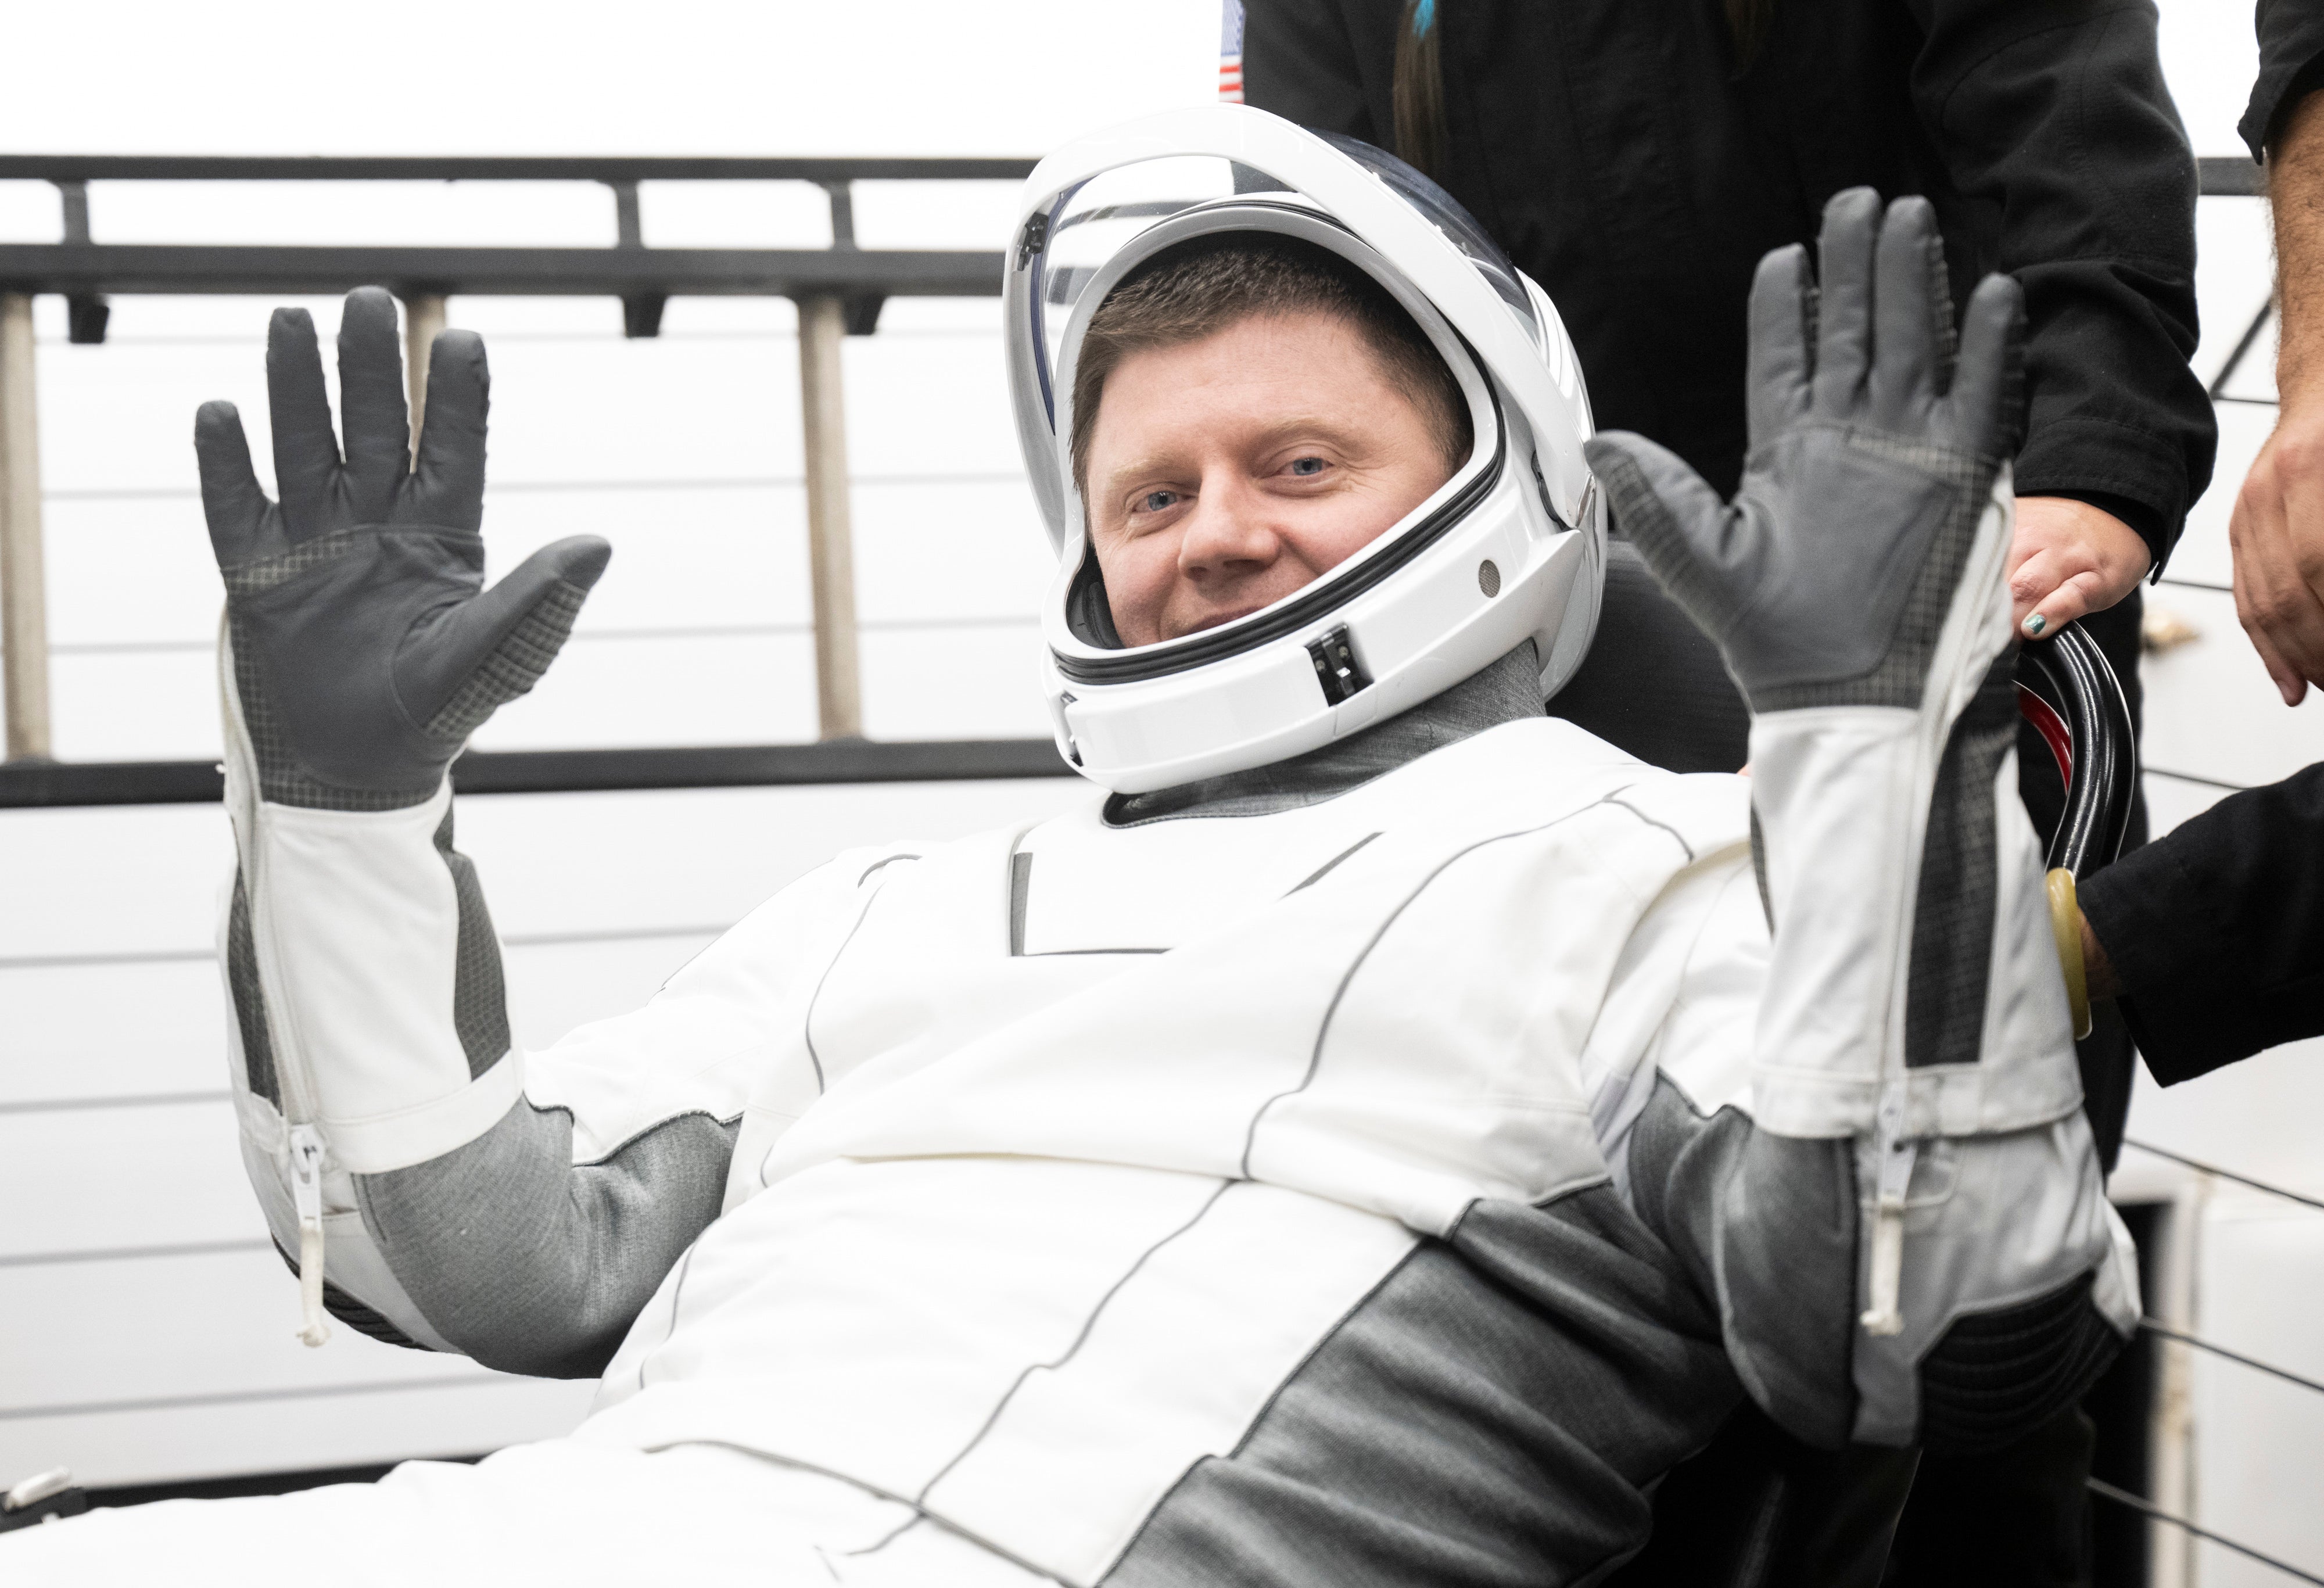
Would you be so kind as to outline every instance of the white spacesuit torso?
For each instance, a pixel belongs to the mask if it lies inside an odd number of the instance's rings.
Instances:
[[[1436,752],[1338,799],[1268,816],[1106,826],[1096,808],[933,848],[851,853],[764,907],[672,981],[664,1001],[732,1000],[768,1039],[727,1081],[747,1094],[724,1207],[630,1331],[580,1436],[652,1448],[686,1441],[735,1443],[899,1495],[1071,1581],[1093,1581],[1194,1461],[1231,1452],[1277,1387],[1424,1236],[1443,1236],[1480,1197],[1534,1205],[1609,1178],[1606,1153],[1644,1100],[1640,1066],[1682,1070],[1708,1091],[1741,1087],[1766,931],[1749,868],[1741,780],[1656,772],[1565,723],[1536,717]],[[657,1058],[654,1008],[576,1039],[637,1044],[633,1074]],[[528,1061],[535,1103],[565,1098],[555,1049]],[[761,980],[777,947],[811,944],[779,991]]]

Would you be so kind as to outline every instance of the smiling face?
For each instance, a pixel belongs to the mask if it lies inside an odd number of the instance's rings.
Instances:
[[[1402,520],[1450,478],[1460,459],[1447,457],[1443,429],[1403,391],[1361,330],[1344,317],[1319,310],[1247,315],[1198,339],[1126,353],[1106,376],[1089,441],[1084,486],[1089,529],[1120,640],[1131,647],[1177,638],[1243,617],[1306,586]]]

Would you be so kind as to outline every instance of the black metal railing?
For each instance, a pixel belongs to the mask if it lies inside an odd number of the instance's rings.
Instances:
[[[889,296],[993,296],[1003,284],[1003,252],[863,249],[855,245],[852,184],[862,181],[1020,180],[1036,162],[1008,158],[279,157],[0,155],[0,180],[49,180],[62,195],[63,238],[56,244],[0,244],[0,292],[65,295],[73,341],[104,340],[107,295],[236,293],[317,294],[381,283],[403,295],[602,295],[622,300],[625,336],[655,337],[668,297],[696,294],[840,298],[851,333],[871,334]],[[108,181],[576,181],[605,186],[615,203],[615,242],[601,247],[301,246],[101,244],[89,235],[88,183]],[[844,739],[807,744],[467,753],[454,766],[455,787],[468,792],[557,791],[1064,775],[1070,771],[1047,740],[883,743]],[[800,180],[822,187],[830,204],[833,245],[820,249],[667,249],[644,245],[637,189],[645,181]],[[216,800],[222,779],[214,762],[67,763],[18,760],[0,764],[0,808]],[[2264,193],[2262,168],[2236,156],[2199,162],[2204,197],[2246,197]],[[2240,365],[2265,321],[2264,305],[2217,383]]]
[[[0,291],[66,296],[72,341],[103,341],[106,294],[321,294],[380,284],[401,295],[581,295],[621,298],[630,336],[657,335],[662,302],[671,296],[839,296],[849,304],[850,330],[867,335],[888,296],[998,296],[1003,278],[1001,251],[863,249],[854,240],[853,186],[857,181],[1020,180],[1033,169],[1031,160],[981,158],[764,158],[0,156],[0,179],[51,181],[62,194],[63,237],[55,244],[0,244]],[[95,242],[89,231],[87,184],[100,181],[567,181],[603,184],[615,201],[615,242],[600,247],[128,245]],[[833,245],[823,249],[657,248],[644,245],[637,190],[641,181],[806,181],[824,188],[831,208]]]

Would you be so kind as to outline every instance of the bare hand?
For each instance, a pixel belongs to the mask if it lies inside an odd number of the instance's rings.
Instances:
[[[2324,405],[2283,409],[2276,429],[2255,458],[2238,494],[2230,522],[2235,596],[2239,620],[2288,706],[2299,705],[2311,681],[2324,686]]]
[[[2114,606],[2135,589],[2153,563],[2145,540],[2120,520],[2090,504],[2064,497],[2026,496],[2016,501],[2015,535],[2009,554],[2008,573],[2014,620],[2022,634],[2033,639],[2045,638],[2077,618]]]
[[[2079,923],[2084,968],[2085,995],[2089,1002],[2094,1004],[2118,999],[2123,990],[2103,944],[2097,937],[2087,918],[2083,916]]]

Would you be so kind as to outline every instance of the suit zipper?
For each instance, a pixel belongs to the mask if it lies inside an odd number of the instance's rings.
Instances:
[[[264,998],[266,1028],[281,1092],[281,1113],[286,1126],[284,1150],[299,1229],[298,1272],[300,1295],[300,1323],[293,1336],[310,1348],[323,1345],[331,1335],[324,1304],[325,1255],[323,1191],[327,1147],[315,1122],[318,1111],[301,1055],[284,1021],[279,998]],[[261,988],[282,985],[278,967],[272,965],[259,810],[263,799],[234,673],[230,631],[222,614],[219,647],[221,693],[232,726],[226,752],[235,760],[243,793],[238,836],[247,835],[247,845],[237,845],[237,863],[242,869],[252,940]]]

